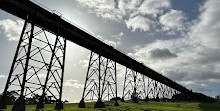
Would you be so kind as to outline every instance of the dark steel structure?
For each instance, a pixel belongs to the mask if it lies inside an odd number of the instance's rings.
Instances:
[[[146,94],[147,92],[146,100],[148,101],[149,99],[153,99],[158,102],[162,99],[171,99],[173,95],[178,94],[176,93],[180,93],[180,92],[161,83],[157,81],[153,80],[149,78],[147,78],[146,87]]]
[[[143,75],[138,73],[133,70],[126,68],[126,71],[124,81],[123,91],[122,98],[122,102],[126,101],[124,100],[129,100],[129,99],[133,100],[134,103],[138,103],[138,99],[139,100],[149,101],[149,97],[151,99],[153,99],[158,102],[161,100],[159,99],[169,99],[175,94],[180,93],[174,89],[171,88],[159,82],[152,79],[148,78],[145,80],[146,77]],[[146,81],[146,83],[144,82]]]
[[[169,79],[166,77],[147,67],[143,64],[133,59],[121,52],[94,37],[93,35],[71,23],[61,16],[50,10],[43,8],[28,0],[0,0],[0,8],[5,11],[23,19],[26,20],[25,23],[18,46],[13,62],[5,89],[3,98],[0,104],[0,108],[2,109],[6,108],[6,104],[3,102],[9,87],[19,87],[16,90],[20,93],[20,97],[16,102],[13,108],[14,111],[24,110],[25,100],[29,95],[33,95],[40,94],[39,102],[36,109],[40,109],[44,107],[45,96],[50,95],[57,103],[55,109],[62,109],[63,107],[61,100],[65,57],[66,39],[92,51],[91,55],[82,99],[78,107],[85,107],[84,101],[89,94],[93,95],[88,99],[93,100],[97,99],[97,103],[95,107],[103,107],[103,99],[108,98],[117,97],[116,62],[127,67],[127,70],[131,70],[131,73],[126,73],[126,82],[131,75],[133,80],[130,81],[133,85],[131,89],[127,89],[124,86],[123,98],[129,93],[133,98],[137,98],[148,99],[151,95],[155,98],[171,95],[175,92],[174,89],[183,93],[192,93],[191,91]],[[42,34],[47,35],[45,31],[49,32],[50,34],[55,35],[53,44],[45,36],[43,40],[38,39],[38,34]],[[39,47],[40,45],[33,45],[34,39],[46,44],[45,47]],[[43,56],[41,52],[45,50],[49,51],[50,56]],[[21,73],[14,73],[15,69],[19,64]],[[45,74],[45,78],[43,80],[39,78],[40,71]],[[30,31],[25,31],[29,22],[31,24]],[[31,61],[37,62],[37,66],[42,66],[37,68],[31,63]],[[32,81],[31,77],[34,77],[35,75],[38,81]],[[149,78],[147,84],[145,80],[146,75]],[[37,26],[40,31],[35,31],[35,26]],[[36,85],[33,88],[26,84]],[[35,53],[39,55],[35,58],[33,58]],[[12,83],[16,80],[18,81],[16,84]],[[115,104],[117,107],[117,99],[116,100]],[[32,75],[28,75],[31,71]]]
[[[6,102],[7,92],[13,91],[19,94],[19,98],[15,103],[12,110],[14,111],[25,110],[25,100],[27,101],[36,97],[42,93],[42,95],[39,103],[42,106],[37,108],[43,108],[43,96],[51,96],[53,101],[57,101],[56,109],[61,109],[62,107],[61,99],[62,93],[62,86],[64,66],[65,57],[66,39],[61,37],[57,35],[55,37],[51,38],[48,37],[49,33],[44,30],[44,29],[36,27],[34,21],[29,21],[29,16],[27,16],[24,25],[19,42],[17,48],[11,68],[9,74],[8,78],[3,94],[3,96],[0,102],[0,108],[5,110],[6,106]]]
[[[119,51],[97,39],[92,35],[80,28],[70,23],[65,20],[60,16],[53,13],[37,5],[30,1],[26,0],[2,0],[0,3],[0,8],[5,11],[10,13],[23,19],[25,19],[28,15],[35,19],[35,22],[37,26],[41,27],[50,32],[55,34],[59,33],[59,35],[65,38],[70,41],[71,41],[96,53],[101,55],[106,58],[110,59],[120,64],[125,66],[130,69],[134,70],[148,77],[157,81],[159,81],[164,84],[181,92],[187,93],[191,92],[191,91],[162,75],[151,69],[147,67],[143,64],[133,59]],[[29,20],[32,21],[32,19]]]
[[[126,71],[124,81],[123,92],[122,97],[122,101],[125,101],[125,99],[132,99],[134,103],[138,103],[138,99],[144,99],[146,98],[145,83],[144,79],[144,75],[140,74],[133,70],[126,68]]]
[[[93,52],[91,52],[88,68],[86,77],[85,84],[83,92],[82,99],[79,104],[80,109],[81,108],[85,108],[85,101],[92,101],[96,100],[95,108],[101,108],[105,106],[103,102],[103,101],[107,100],[108,101],[113,98],[117,98],[117,93],[116,66],[116,62],[113,61],[109,59],[107,59]],[[115,99],[115,106],[117,106],[119,105],[117,101],[117,99]]]

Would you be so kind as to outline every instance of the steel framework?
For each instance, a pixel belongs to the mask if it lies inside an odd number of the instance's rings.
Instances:
[[[147,85],[146,90],[146,100],[153,99],[158,102],[161,100],[159,99],[171,99],[173,95],[179,93],[178,91],[172,88],[152,79],[148,78],[147,77],[146,87]]]
[[[14,15],[22,19],[26,19],[26,16],[29,15],[33,16],[36,20],[35,20],[37,25],[44,28],[49,31],[55,33],[59,32],[59,34],[68,40],[88,49],[96,53],[101,55],[106,58],[110,59],[116,62],[140,73],[150,78],[160,82],[166,85],[183,93],[190,94],[192,94],[192,92],[186,88],[180,85],[166,77],[155,71],[149,68],[143,64],[131,58],[125,54],[106,44],[96,38],[88,32],[87,32],[81,28],[76,26],[64,18],[59,15],[56,14],[52,11],[42,7],[34,3],[29,0],[4,0],[0,1],[0,8],[5,11]]]
[[[149,78],[145,76],[130,69],[126,68],[126,72],[125,74],[123,90],[122,99],[123,102],[130,99],[133,100],[134,103],[138,103],[139,98],[140,100],[149,101],[149,99],[152,99],[159,103],[160,99],[171,99],[174,94],[179,93],[178,91],[167,86],[159,82]],[[147,80],[144,79],[148,78],[147,79]]]
[[[132,70],[128,68],[126,68],[126,71],[125,76],[123,89],[122,100],[123,102],[126,99],[132,99],[134,103],[138,103],[138,99],[145,99],[146,97],[145,84],[144,75],[143,75]]]
[[[112,60],[122,65],[126,66],[126,67],[144,75],[169,87],[179,91],[180,92],[186,94],[193,95],[194,93],[186,88],[173,81],[157,72],[153,70],[141,63],[133,59],[125,54],[106,44],[94,37],[94,35],[93,35],[79,27],[73,24],[61,16],[56,14],[52,11],[42,7],[36,4],[29,0],[1,0],[0,3],[0,8],[5,11],[14,15],[22,19],[26,19],[27,15],[32,17],[28,20],[32,22],[34,22],[38,26],[52,33],[58,34],[66,39],[92,51],[103,56],[104,57]],[[4,95],[6,95],[7,91],[5,91]],[[171,92],[171,93],[176,91],[168,91]],[[204,99],[207,96],[203,96]],[[7,85],[5,89],[7,89]],[[28,59],[27,62],[28,64]],[[7,82],[8,83],[11,81]],[[3,104],[5,103],[0,103]]]
[[[34,99],[40,99],[41,105],[42,107],[44,96],[51,97],[54,102],[57,102],[55,109],[61,109],[62,107],[61,101],[62,93],[62,86],[64,70],[65,53],[66,45],[66,39],[61,38],[59,35],[54,35],[46,31],[42,28],[35,26],[35,22],[29,20],[30,17],[27,17],[24,24],[20,38],[12,64],[6,84],[3,94],[3,96],[0,102],[0,109],[6,109],[6,103],[5,101],[7,96],[7,92],[13,91],[18,92],[19,96],[13,106],[12,111],[25,111],[25,103],[29,102],[33,102],[33,97],[39,97]],[[55,36],[54,38],[47,36]],[[40,98],[38,95],[42,95]],[[37,101],[39,100],[35,100],[35,102]]]
[[[105,58],[100,55],[96,54],[93,52],[91,52],[88,68],[87,74],[86,78],[83,92],[82,99],[79,104],[78,107],[83,108],[85,108],[85,101],[92,101],[97,100],[96,104],[95,105],[96,108],[100,108],[105,106],[103,102],[104,100],[110,101],[110,99],[115,98],[115,106],[116,106],[120,105],[117,102],[117,89],[116,70],[116,62],[113,61]]]
[[[61,16],[56,14],[52,11],[42,7],[36,4],[29,0],[0,0],[0,8],[5,11],[14,15],[22,19],[27,19],[27,15],[32,17],[27,20],[32,23],[30,32],[24,33],[25,26],[22,32],[19,43],[18,47],[16,52],[3,95],[3,98],[0,102],[0,108],[5,108],[6,106],[4,101],[8,92],[8,88],[15,88],[16,91],[20,93],[20,96],[16,103],[14,107],[21,106],[24,110],[24,99],[31,95],[39,91],[41,98],[38,107],[39,108],[43,107],[42,102],[45,95],[49,92],[48,88],[53,88],[57,90],[60,94],[59,95],[58,103],[61,103],[63,73],[65,54],[65,50],[64,53],[63,60],[61,65],[62,69],[60,77],[54,77],[60,79],[55,82],[47,82],[52,79],[50,79],[50,73],[47,73],[45,81],[41,81],[38,69],[34,68],[30,66],[30,62],[33,62],[31,53],[34,46],[31,45],[34,40],[31,39],[38,39],[35,37],[34,26],[36,25],[42,28],[43,32],[46,30],[52,33],[58,34],[66,39],[105,57],[114,61],[146,76],[154,80],[152,83],[152,88],[148,87],[149,93],[147,90],[147,97],[151,95],[155,97],[163,95],[169,97],[174,94],[178,91],[185,94],[194,95],[194,93],[186,88],[173,81],[157,72],[149,68],[143,64],[135,60],[123,53],[108,45],[94,37],[95,36],[79,27],[73,24]],[[99,72],[98,97],[101,102],[101,89],[101,75]],[[48,64],[44,67],[46,72],[51,68],[51,74],[54,76],[52,73],[52,69]],[[33,77],[37,78],[37,82],[30,82]],[[32,88],[33,84],[39,87],[37,88]],[[158,83],[155,82],[157,81],[161,84],[158,89]],[[56,105],[62,107],[62,104],[58,104]],[[24,35],[29,35],[25,39]],[[203,98],[208,98],[204,94]],[[137,89],[135,87],[135,94],[137,94],[136,91]],[[55,98],[57,96],[53,95],[51,96]],[[49,59],[44,60],[50,60],[50,54]],[[117,87],[116,89],[116,95],[117,93]],[[19,70],[14,71],[18,68]],[[45,63],[50,63],[49,61]],[[106,84],[111,84],[107,82]],[[40,93],[40,88],[42,90]],[[27,22],[24,23],[27,25]],[[41,62],[42,64],[45,62]],[[160,93],[156,92],[159,91]],[[41,54],[38,55],[41,56]]]

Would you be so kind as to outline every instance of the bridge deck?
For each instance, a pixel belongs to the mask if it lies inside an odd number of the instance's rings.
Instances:
[[[88,33],[70,23],[63,19],[59,16],[39,6],[28,0],[1,0],[0,3],[0,8],[5,11],[25,20],[29,15],[29,22],[33,23],[40,27],[45,28],[45,30],[47,30],[52,33],[57,34],[83,47],[93,51],[105,57],[115,61],[118,63],[147,76],[150,78],[160,82],[164,84],[181,92],[185,93],[190,92],[189,90],[164,76],[147,67],[141,63],[135,60],[110,46],[106,44],[94,37]]]

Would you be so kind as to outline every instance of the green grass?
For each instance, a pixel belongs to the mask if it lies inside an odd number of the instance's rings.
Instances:
[[[64,109],[61,111],[220,111],[220,104],[212,104],[194,103],[185,103],[167,102],[145,102],[139,101],[139,103],[121,102],[119,102],[120,106],[118,107],[113,106],[114,102],[113,101],[111,102],[105,102],[106,106],[106,108],[94,108],[94,103],[86,103],[86,107],[88,108],[80,108],[76,107],[79,105],[77,103],[65,104],[64,105]],[[46,104],[44,109],[38,111],[55,111],[54,108],[54,104]],[[35,107],[37,106],[35,105],[26,105],[26,111],[36,111]],[[0,110],[3,111],[10,111],[12,107],[12,105],[8,105],[7,110]]]

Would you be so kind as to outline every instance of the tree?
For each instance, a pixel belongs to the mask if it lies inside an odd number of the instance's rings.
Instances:
[[[8,92],[7,90],[6,95],[6,100],[5,101],[7,105],[13,105],[17,98],[18,98],[19,94],[15,91],[12,91]],[[3,94],[1,94],[0,97],[1,100],[3,95]]]

